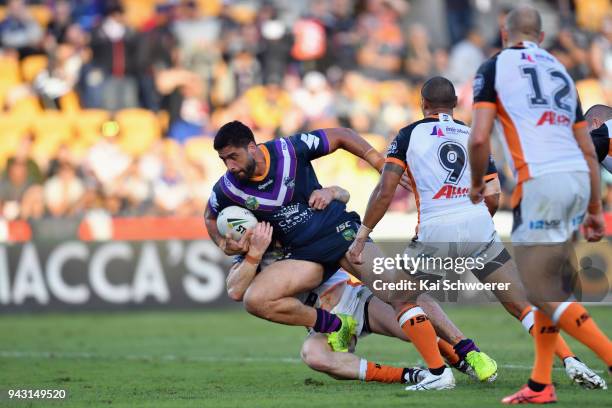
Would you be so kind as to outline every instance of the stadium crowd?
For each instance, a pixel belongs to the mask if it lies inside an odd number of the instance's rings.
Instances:
[[[0,9],[0,163],[4,169],[0,183],[0,215],[7,219],[75,216],[100,209],[112,215],[201,215],[210,190],[223,168],[212,147],[213,130],[236,118],[252,127],[259,141],[315,128],[346,126],[357,130],[381,151],[402,126],[420,117],[420,84],[431,75],[443,75],[454,81],[459,97],[458,118],[470,122],[472,77],[480,64],[501,47],[500,37],[488,41],[476,25],[478,9],[469,1],[446,1],[447,46],[434,45],[429,26],[411,22],[412,2],[400,0],[321,0],[286,2],[266,0],[223,1],[97,0],[66,0],[40,1],[8,0]],[[595,103],[612,104],[612,17],[609,1],[549,1],[558,11],[560,29],[545,45],[565,65],[577,84],[585,109]],[[377,180],[367,167],[344,155],[341,159],[321,160],[319,173],[327,174],[323,184],[338,184],[352,191],[359,190],[364,179]],[[501,208],[508,208],[511,179],[496,145],[504,196]],[[394,210],[415,210],[406,191],[397,191]],[[612,177],[605,173],[603,186],[606,208],[612,211]],[[499,6],[499,22],[508,10]]]

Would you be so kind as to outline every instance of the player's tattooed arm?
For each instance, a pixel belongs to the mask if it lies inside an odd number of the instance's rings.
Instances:
[[[353,263],[358,264],[362,264],[361,254],[364,248],[369,235],[386,213],[393,198],[398,185],[404,173],[404,168],[397,164],[387,162],[384,166],[383,172],[377,185],[371,194],[362,224],[359,229],[355,239],[347,252],[348,260]]]
[[[211,210],[208,204],[205,211],[205,223],[209,236],[218,247],[227,255],[237,255],[246,253],[248,250],[250,231],[247,231],[238,242],[232,239],[230,233],[225,237],[220,234],[217,228],[216,215]]]
[[[482,201],[485,187],[484,178],[489,163],[490,147],[490,136],[495,118],[496,114],[496,110],[489,107],[474,108],[472,129],[468,145],[470,166],[472,179],[470,195],[472,202],[476,203]]]
[[[338,149],[342,149],[347,151],[358,157],[363,159],[367,162],[380,173],[382,171],[384,164],[384,156],[381,154],[362,137],[358,133],[351,129],[347,128],[330,128],[324,130],[328,140],[329,146],[329,153],[331,153]]]

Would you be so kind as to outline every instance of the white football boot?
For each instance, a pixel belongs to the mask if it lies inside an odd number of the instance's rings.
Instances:
[[[452,372],[449,367],[445,367],[445,368],[441,375],[435,375],[428,371],[426,371],[423,379],[418,383],[414,385],[409,386],[405,388],[408,391],[440,390],[451,389],[455,387],[455,380]]]
[[[607,389],[606,382],[586,365],[574,357],[567,357],[564,361],[565,370],[569,378],[575,383],[587,389]]]

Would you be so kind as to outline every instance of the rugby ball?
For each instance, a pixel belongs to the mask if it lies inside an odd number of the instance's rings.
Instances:
[[[237,206],[231,206],[222,210],[217,217],[217,227],[220,234],[225,237],[229,231],[233,239],[238,241],[247,230],[256,226],[258,221],[250,210]]]

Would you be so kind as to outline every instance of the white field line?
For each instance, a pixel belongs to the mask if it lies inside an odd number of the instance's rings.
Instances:
[[[301,359],[293,357],[238,357],[216,356],[182,356],[170,354],[160,355],[108,355],[86,352],[19,351],[13,350],[0,350],[0,358],[29,359],[71,359],[112,360],[151,361],[168,361],[212,363],[274,363],[297,364],[302,363]],[[503,369],[526,370],[531,370],[532,367],[528,365],[504,364],[500,364],[497,366]],[[420,364],[401,361],[392,362],[386,361],[382,363],[398,366],[411,366]],[[592,370],[600,374],[603,373],[603,370]],[[554,367],[554,370],[565,370],[560,367]]]

